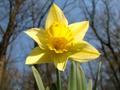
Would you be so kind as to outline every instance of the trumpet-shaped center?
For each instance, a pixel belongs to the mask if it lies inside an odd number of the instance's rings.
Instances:
[[[51,26],[47,31],[48,31],[48,37],[49,35],[48,40],[49,38],[48,42],[49,42],[48,46],[50,50],[53,50],[57,53],[62,53],[66,51],[67,51],[67,50],[69,46],[72,42],[73,39],[71,31],[68,27],[60,23],[55,23],[52,25]]]
[[[58,50],[58,53],[65,51],[67,51],[66,46],[67,48],[68,41],[64,38],[60,37],[62,38],[54,38],[52,43],[55,51],[57,52]]]

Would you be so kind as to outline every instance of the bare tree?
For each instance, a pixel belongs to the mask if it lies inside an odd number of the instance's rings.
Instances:
[[[119,56],[120,58],[119,52],[120,54],[119,49],[119,42],[118,42],[120,39],[118,36],[119,36],[118,30],[120,26],[116,26],[116,25],[112,23],[118,22],[113,19],[114,13],[112,13],[113,7],[110,6],[110,4],[114,3],[114,0],[113,1],[105,0],[92,0],[90,1],[91,7],[89,7],[88,8],[88,4],[86,4],[85,0],[80,0],[80,4],[84,14],[87,20],[88,19],[90,21],[90,25],[93,31],[93,32],[97,39],[96,41],[100,41],[99,42],[101,45],[101,49],[100,47],[102,54],[102,58],[103,56],[102,60],[104,65],[104,67],[109,67],[106,69],[107,68],[103,68],[105,72],[106,72],[109,77],[109,79],[113,84],[114,89],[118,90],[120,85],[120,76],[119,78],[120,72],[120,67],[119,63],[120,61]],[[107,88],[108,87],[110,87],[109,89],[111,88],[111,90],[113,89],[111,87],[111,86],[107,85],[108,82],[106,78],[105,80],[105,77],[102,77],[102,80],[106,81]],[[113,29],[113,27],[116,27],[116,29]],[[99,4],[102,4],[100,7]],[[117,48],[115,45],[116,42]],[[104,71],[103,74],[104,75],[105,75]],[[90,10],[89,8],[90,8],[92,9]],[[102,9],[97,9],[100,8]],[[114,61],[114,65],[113,63]],[[102,13],[99,13],[100,12]],[[116,37],[118,38],[115,38]],[[102,85],[102,82],[101,83]]]
[[[14,86],[14,85],[16,81],[16,85],[20,80],[23,80],[22,77],[21,73],[18,71],[13,68],[17,68],[14,66],[12,66],[10,65],[17,63],[18,61],[15,59],[10,58],[13,57],[12,54],[12,52],[16,43],[14,42],[21,32],[32,27],[39,27],[43,25],[45,16],[49,8],[53,2],[53,0],[0,0],[0,13],[1,11],[0,20],[0,62],[3,62],[4,64],[2,76],[2,82],[0,84],[0,89],[3,90],[13,90],[17,85]],[[23,81],[21,81],[18,87],[23,86],[20,88],[22,88],[21,90],[25,89]],[[16,73],[19,73],[20,77],[17,77]],[[31,81],[32,81],[35,82],[34,81],[31,77]],[[11,86],[5,86],[9,84]],[[16,78],[17,80],[15,80],[15,76]],[[33,84],[32,82],[33,86],[34,86],[34,82]],[[10,66],[12,67],[10,68],[9,68]],[[23,74],[25,74],[24,72]],[[11,71],[13,72],[10,72]],[[10,84],[11,83],[13,84]],[[23,85],[20,85],[21,84]]]

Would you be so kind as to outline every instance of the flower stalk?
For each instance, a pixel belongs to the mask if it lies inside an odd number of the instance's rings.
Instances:
[[[56,70],[56,74],[57,80],[57,90],[62,90],[61,87],[61,77],[60,72],[57,68]]]

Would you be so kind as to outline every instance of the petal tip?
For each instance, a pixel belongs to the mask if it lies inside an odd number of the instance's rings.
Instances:
[[[53,3],[52,7],[56,8],[57,7],[59,6],[55,3]]]
[[[26,60],[25,64],[29,65],[30,64],[31,64],[29,60]]]
[[[97,51],[98,57],[102,54],[98,51],[98,53]]]
[[[89,26],[89,21],[84,21],[84,25],[85,23],[88,28]]]
[[[34,64],[33,60],[30,60],[32,59],[28,56],[26,59],[25,64],[30,65],[30,64]]]
[[[96,54],[94,58],[92,59],[96,59],[100,57],[101,53],[98,51],[96,51]]]
[[[64,71],[66,67],[64,67],[56,66],[56,68],[60,71]]]
[[[60,71],[64,71],[66,67],[66,63],[65,62],[65,66],[62,64],[56,63],[58,64],[54,63],[56,68]]]
[[[55,9],[56,11],[57,6],[58,8],[57,4],[53,3],[50,9]]]
[[[57,67],[58,70],[60,71],[64,71],[66,69],[60,68]]]
[[[26,34],[27,34],[27,31],[22,31]]]

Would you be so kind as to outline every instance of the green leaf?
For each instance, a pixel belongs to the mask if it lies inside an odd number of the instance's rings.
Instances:
[[[35,67],[33,66],[32,65],[32,69],[36,82],[39,89],[40,90],[45,90],[41,77],[39,73]]]
[[[69,77],[68,86],[68,90],[87,90],[87,85],[85,76],[84,72],[80,66],[79,64],[75,64],[75,62],[72,62],[71,64],[71,68]]]
[[[71,63],[71,68],[68,82],[68,90],[77,90],[77,86],[76,75],[76,67],[74,62]]]
[[[87,90],[92,90],[92,80],[90,78],[88,85]]]
[[[87,90],[87,85],[85,76],[84,72],[78,63],[77,64],[77,70],[76,74],[77,72],[76,76],[77,74],[76,80],[77,78],[77,90]]]
[[[101,70],[102,62],[100,62],[98,66],[97,73],[94,86],[93,89],[94,90],[98,89],[97,88],[97,85],[100,78]]]

